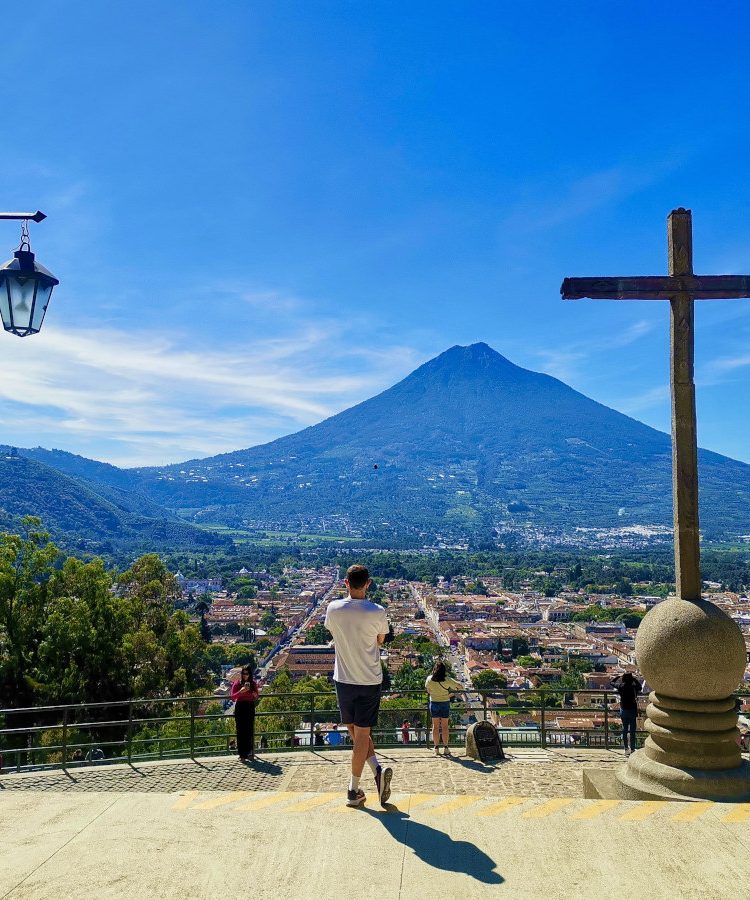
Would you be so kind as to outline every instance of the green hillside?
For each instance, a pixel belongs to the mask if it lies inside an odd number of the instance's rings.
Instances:
[[[50,466],[17,454],[12,450],[0,451],[0,527],[13,530],[23,515],[39,516],[56,541],[66,549],[100,553],[126,549],[133,552],[144,549],[219,545],[225,540],[177,519],[148,500],[145,504],[159,515],[144,516],[132,510],[141,504],[126,496],[122,504],[102,495],[78,478],[71,477]]]

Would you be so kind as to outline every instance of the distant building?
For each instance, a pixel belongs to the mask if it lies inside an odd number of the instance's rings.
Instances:
[[[327,645],[298,645],[293,647],[279,659],[278,668],[287,668],[293,680],[307,676],[324,676],[332,678],[334,669],[335,655],[335,649]]]
[[[176,572],[175,578],[183,594],[186,595],[191,593],[195,595],[206,593],[218,592],[223,589],[222,581],[219,579],[206,578],[208,579],[185,578],[181,572]]]

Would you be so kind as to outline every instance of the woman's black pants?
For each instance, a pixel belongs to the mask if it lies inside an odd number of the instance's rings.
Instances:
[[[235,703],[234,714],[236,726],[237,744],[238,755],[242,758],[253,758],[254,754],[255,701],[240,701]]]

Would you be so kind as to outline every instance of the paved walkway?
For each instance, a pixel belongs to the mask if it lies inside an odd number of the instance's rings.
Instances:
[[[349,751],[305,752],[260,756],[252,766],[244,766],[231,756],[169,762],[122,765],[89,766],[63,771],[0,776],[0,794],[5,790],[73,791],[170,792],[185,789],[212,790],[259,790],[338,791],[348,782],[350,755]],[[612,768],[623,763],[622,751],[548,750],[520,748],[510,752],[508,760],[494,765],[483,765],[458,753],[452,758],[435,758],[428,749],[398,749],[381,752],[380,757],[392,765],[396,774],[394,786],[408,793],[421,792],[502,796],[508,794],[547,797],[582,796],[582,768],[593,765]]]
[[[0,897],[10,900],[56,900],[81,897],[210,900],[219,897],[315,900],[333,896],[403,900],[432,896],[444,899],[505,897],[511,900],[566,897],[674,900],[718,900],[743,895],[747,882],[747,860],[750,853],[750,803],[740,807],[670,803],[659,804],[509,797],[498,799],[468,795],[395,794],[387,811],[371,804],[359,811],[343,806],[340,792],[241,791],[168,793],[54,793],[21,791],[3,795],[0,822]]]
[[[81,769],[66,776],[59,773],[0,776],[0,900],[46,900],[84,897],[207,900],[220,897],[316,900],[336,895],[396,900],[425,896],[519,900],[573,896],[585,900],[604,897],[720,900],[744,894],[750,851],[750,804],[668,803],[581,800],[580,770],[598,754],[552,750],[549,759],[530,751],[483,773],[465,760],[430,759],[423,750],[389,752],[394,759],[394,792],[385,811],[374,802],[370,774],[362,780],[369,797],[366,807],[355,811],[344,806],[342,793],[349,753],[287,754],[264,759],[251,769],[227,759]],[[542,792],[552,770],[563,770],[571,793]],[[603,765],[617,764],[615,754],[599,754]],[[529,789],[514,794],[508,784]]]

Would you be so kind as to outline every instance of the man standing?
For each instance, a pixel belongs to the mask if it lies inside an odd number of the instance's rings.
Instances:
[[[359,785],[365,763],[369,765],[373,773],[381,805],[385,805],[390,795],[392,768],[382,768],[378,761],[370,732],[377,723],[383,677],[379,650],[390,630],[384,608],[366,599],[367,590],[371,583],[367,568],[361,565],[353,565],[347,571],[345,582],[350,596],[330,603],[326,612],[325,625],[333,636],[335,648],[334,680],[342,723],[346,725],[353,742],[350,783],[347,795],[347,806],[358,807],[365,802],[365,794]]]

